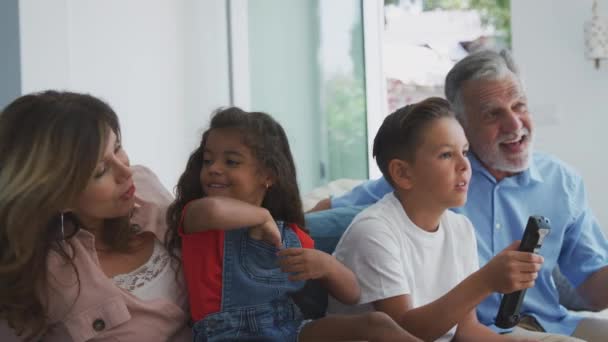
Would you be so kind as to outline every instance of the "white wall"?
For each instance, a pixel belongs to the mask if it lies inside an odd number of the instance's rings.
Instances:
[[[20,94],[21,82],[19,48],[19,27],[18,4],[18,0],[5,0],[0,2],[0,76],[0,108],[4,108],[9,103]]]
[[[229,103],[225,1],[121,0],[20,0],[20,15],[22,70],[22,93],[51,88],[87,92],[108,101],[118,114],[122,125],[124,145],[134,164],[143,164],[154,170],[168,188],[172,189],[184,167],[189,153],[195,148],[212,109]]]
[[[67,0],[40,1],[30,0],[20,0],[19,5],[21,76],[21,89],[23,94],[48,88],[63,89],[69,86],[68,32],[68,21]]]
[[[605,148],[608,144],[608,111],[606,103],[608,99],[608,60],[604,61],[599,70],[595,70],[593,62],[584,58],[583,23],[591,17],[591,8],[592,0],[511,0],[512,18],[513,48],[514,56],[520,67],[524,78],[531,107],[536,123],[536,149],[554,154],[571,165],[581,173],[585,179],[592,208],[608,234],[608,203],[606,199],[608,188],[606,177],[608,166],[608,153]],[[598,0],[601,13],[608,16],[608,0]]]

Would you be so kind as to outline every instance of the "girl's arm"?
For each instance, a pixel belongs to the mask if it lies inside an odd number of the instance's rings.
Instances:
[[[246,227],[250,227],[250,236],[255,239],[267,241],[279,247],[281,243],[280,233],[273,218],[267,209],[228,197],[213,196],[215,197],[206,197],[191,201],[186,208],[184,216],[183,227],[185,233],[194,233],[213,229],[216,230],[231,230]]]
[[[360,295],[360,289],[354,273],[332,256],[324,252],[318,250],[306,248],[290,248],[281,250],[278,254],[280,258],[279,263],[283,272],[292,273],[289,277],[290,280],[297,281],[313,279],[320,279],[324,285],[332,296],[344,304],[352,305],[358,303]]]
[[[339,301],[348,305],[353,305],[358,303],[361,292],[356,277],[353,272],[332,256],[321,251],[314,250],[327,258],[328,275],[322,280],[331,295]]]

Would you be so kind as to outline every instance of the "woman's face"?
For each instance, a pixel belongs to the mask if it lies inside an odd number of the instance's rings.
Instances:
[[[101,159],[98,163],[86,187],[79,197],[77,202],[73,210],[78,217],[86,227],[94,228],[99,226],[105,219],[127,216],[134,206],[135,200],[134,194],[135,190],[128,157],[126,153],[122,148],[121,143],[114,132],[110,130],[105,149]]]

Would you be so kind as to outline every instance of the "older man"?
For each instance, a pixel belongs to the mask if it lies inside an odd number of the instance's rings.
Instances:
[[[550,219],[552,229],[541,250],[545,261],[534,288],[528,290],[521,311],[523,315],[522,324],[511,332],[515,335],[549,341],[570,341],[579,338],[591,341],[605,341],[608,334],[608,320],[582,319],[560,305],[558,293],[551,272],[558,266],[588,304],[595,310],[608,308],[608,243],[589,207],[582,178],[564,163],[551,156],[531,151],[534,129],[525,94],[514,63],[506,52],[480,51],[468,56],[455,65],[446,77],[445,88],[446,95],[465,130],[471,149],[470,160],[473,172],[466,206],[454,210],[466,215],[476,228],[480,261],[481,266],[514,241],[521,238],[529,215],[543,215]],[[383,178],[365,183],[342,197],[321,201],[315,209],[372,203],[393,189]],[[481,322],[497,330],[494,323],[501,296],[495,293],[478,306],[478,317]]]

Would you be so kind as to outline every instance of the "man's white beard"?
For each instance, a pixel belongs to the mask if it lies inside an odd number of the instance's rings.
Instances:
[[[502,172],[517,173],[524,171],[529,168],[529,162],[532,154],[533,142],[532,136],[527,128],[523,128],[518,132],[500,137],[493,146],[485,146],[477,151],[477,155],[481,162],[489,168]],[[500,147],[500,144],[506,141],[517,140],[521,139],[525,135],[527,145],[526,150],[521,153],[515,160],[507,158]]]

